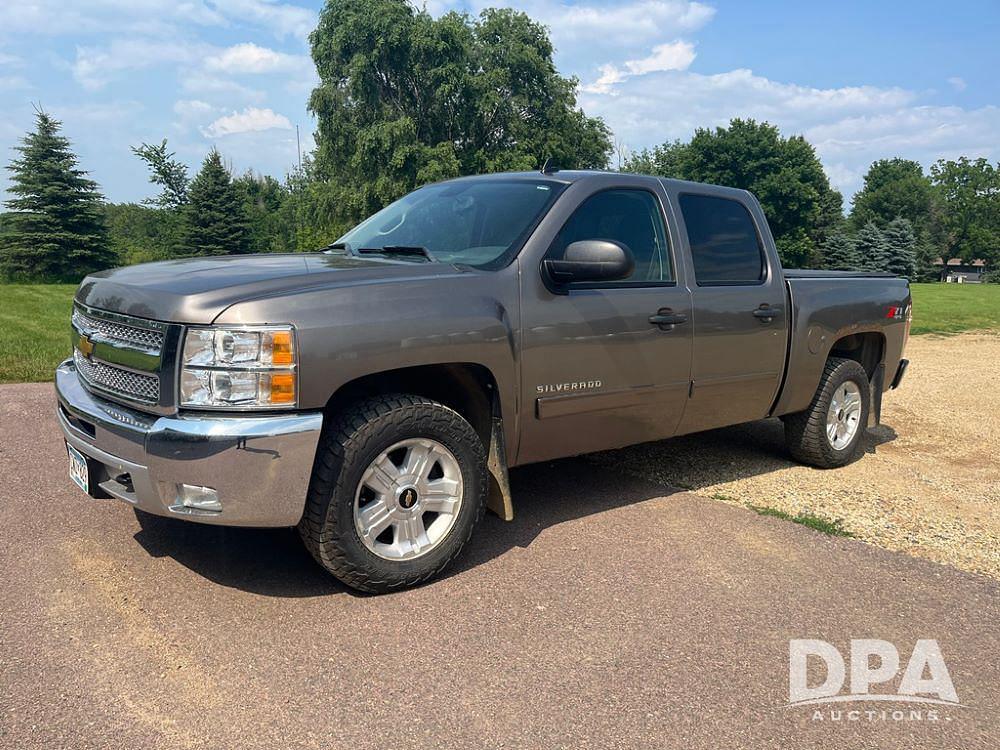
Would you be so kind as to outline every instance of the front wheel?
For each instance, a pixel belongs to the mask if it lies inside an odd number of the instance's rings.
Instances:
[[[327,570],[350,587],[374,594],[422,583],[439,573],[461,550],[484,511],[487,482],[485,452],[478,434],[460,414],[439,403],[413,395],[388,395],[362,400],[331,421],[321,438],[300,533],[311,554]]]
[[[821,468],[834,468],[846,465],[857,457],[868,420],[870,404],[870,388],[867,373],[859,363],[853,360],[831,357],[827,362],[820,384],[810,406],[805,411],[783,417],[787,447],[796,461]]]

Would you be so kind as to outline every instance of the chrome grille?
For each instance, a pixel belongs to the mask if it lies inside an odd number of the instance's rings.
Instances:
[[[78,308],[74,308],[72,315],[72,323],[79,331],[91,334],[95,334],[112,343],[118,343],[140,348],[151,353],[158,353],[162,350],[164,341],[164,331],[155,329],[124,324],[88,315]]]
[[[88,359],[78,350],[74,350],[74,360],[77,370],[86,382],[96,388],[148,404],[158,404],[160,392],[158,376],[141,374],[101,362]]]

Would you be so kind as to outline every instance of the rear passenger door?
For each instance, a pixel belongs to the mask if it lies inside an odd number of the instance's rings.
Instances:
[[[677,433],[687,433],[759,419],[767,415],[778,390],[786,356],[788,316],[784,283],[776,255],[765,251],[766,223],[757,203],[748,195],[737,191],[697,192],[675,187],[675,205],[679,207],[686,253],[692,272],[689,276],[694,308],[692,379],[691,394]]]

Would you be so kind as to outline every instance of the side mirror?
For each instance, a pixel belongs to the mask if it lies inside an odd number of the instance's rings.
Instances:
[[[633,272],[635,265],[634,258],[629,248],[622,243],[613,240],[594,239],[574,242],[567,246],[562,259],[547,259],[543,261],[543,266],[551,281],[560,285],[575,282],[595,282],[620,280],[628,277]]]

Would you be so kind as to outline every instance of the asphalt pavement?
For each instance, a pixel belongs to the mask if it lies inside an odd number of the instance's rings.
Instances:
[[[380,597],[356,595],[329,577],[310,560],[293,530],[224,529],[138,515],[122,501],[88,499],[70,482],[50,384],[0,386],[0,747],[7,748],[486,748],[994,748],[1000,745],[1000,588],[995,581],[630,478],[576,458],[513,471],[516,520],[509,524],[489,515],[446,577],[418,589]],[[961,705],[854,703],[789,707],[789,639],[820,638],[847,652],[850,639],[873,638],[895,643],[904,664],[918,639],[937,639]]]

